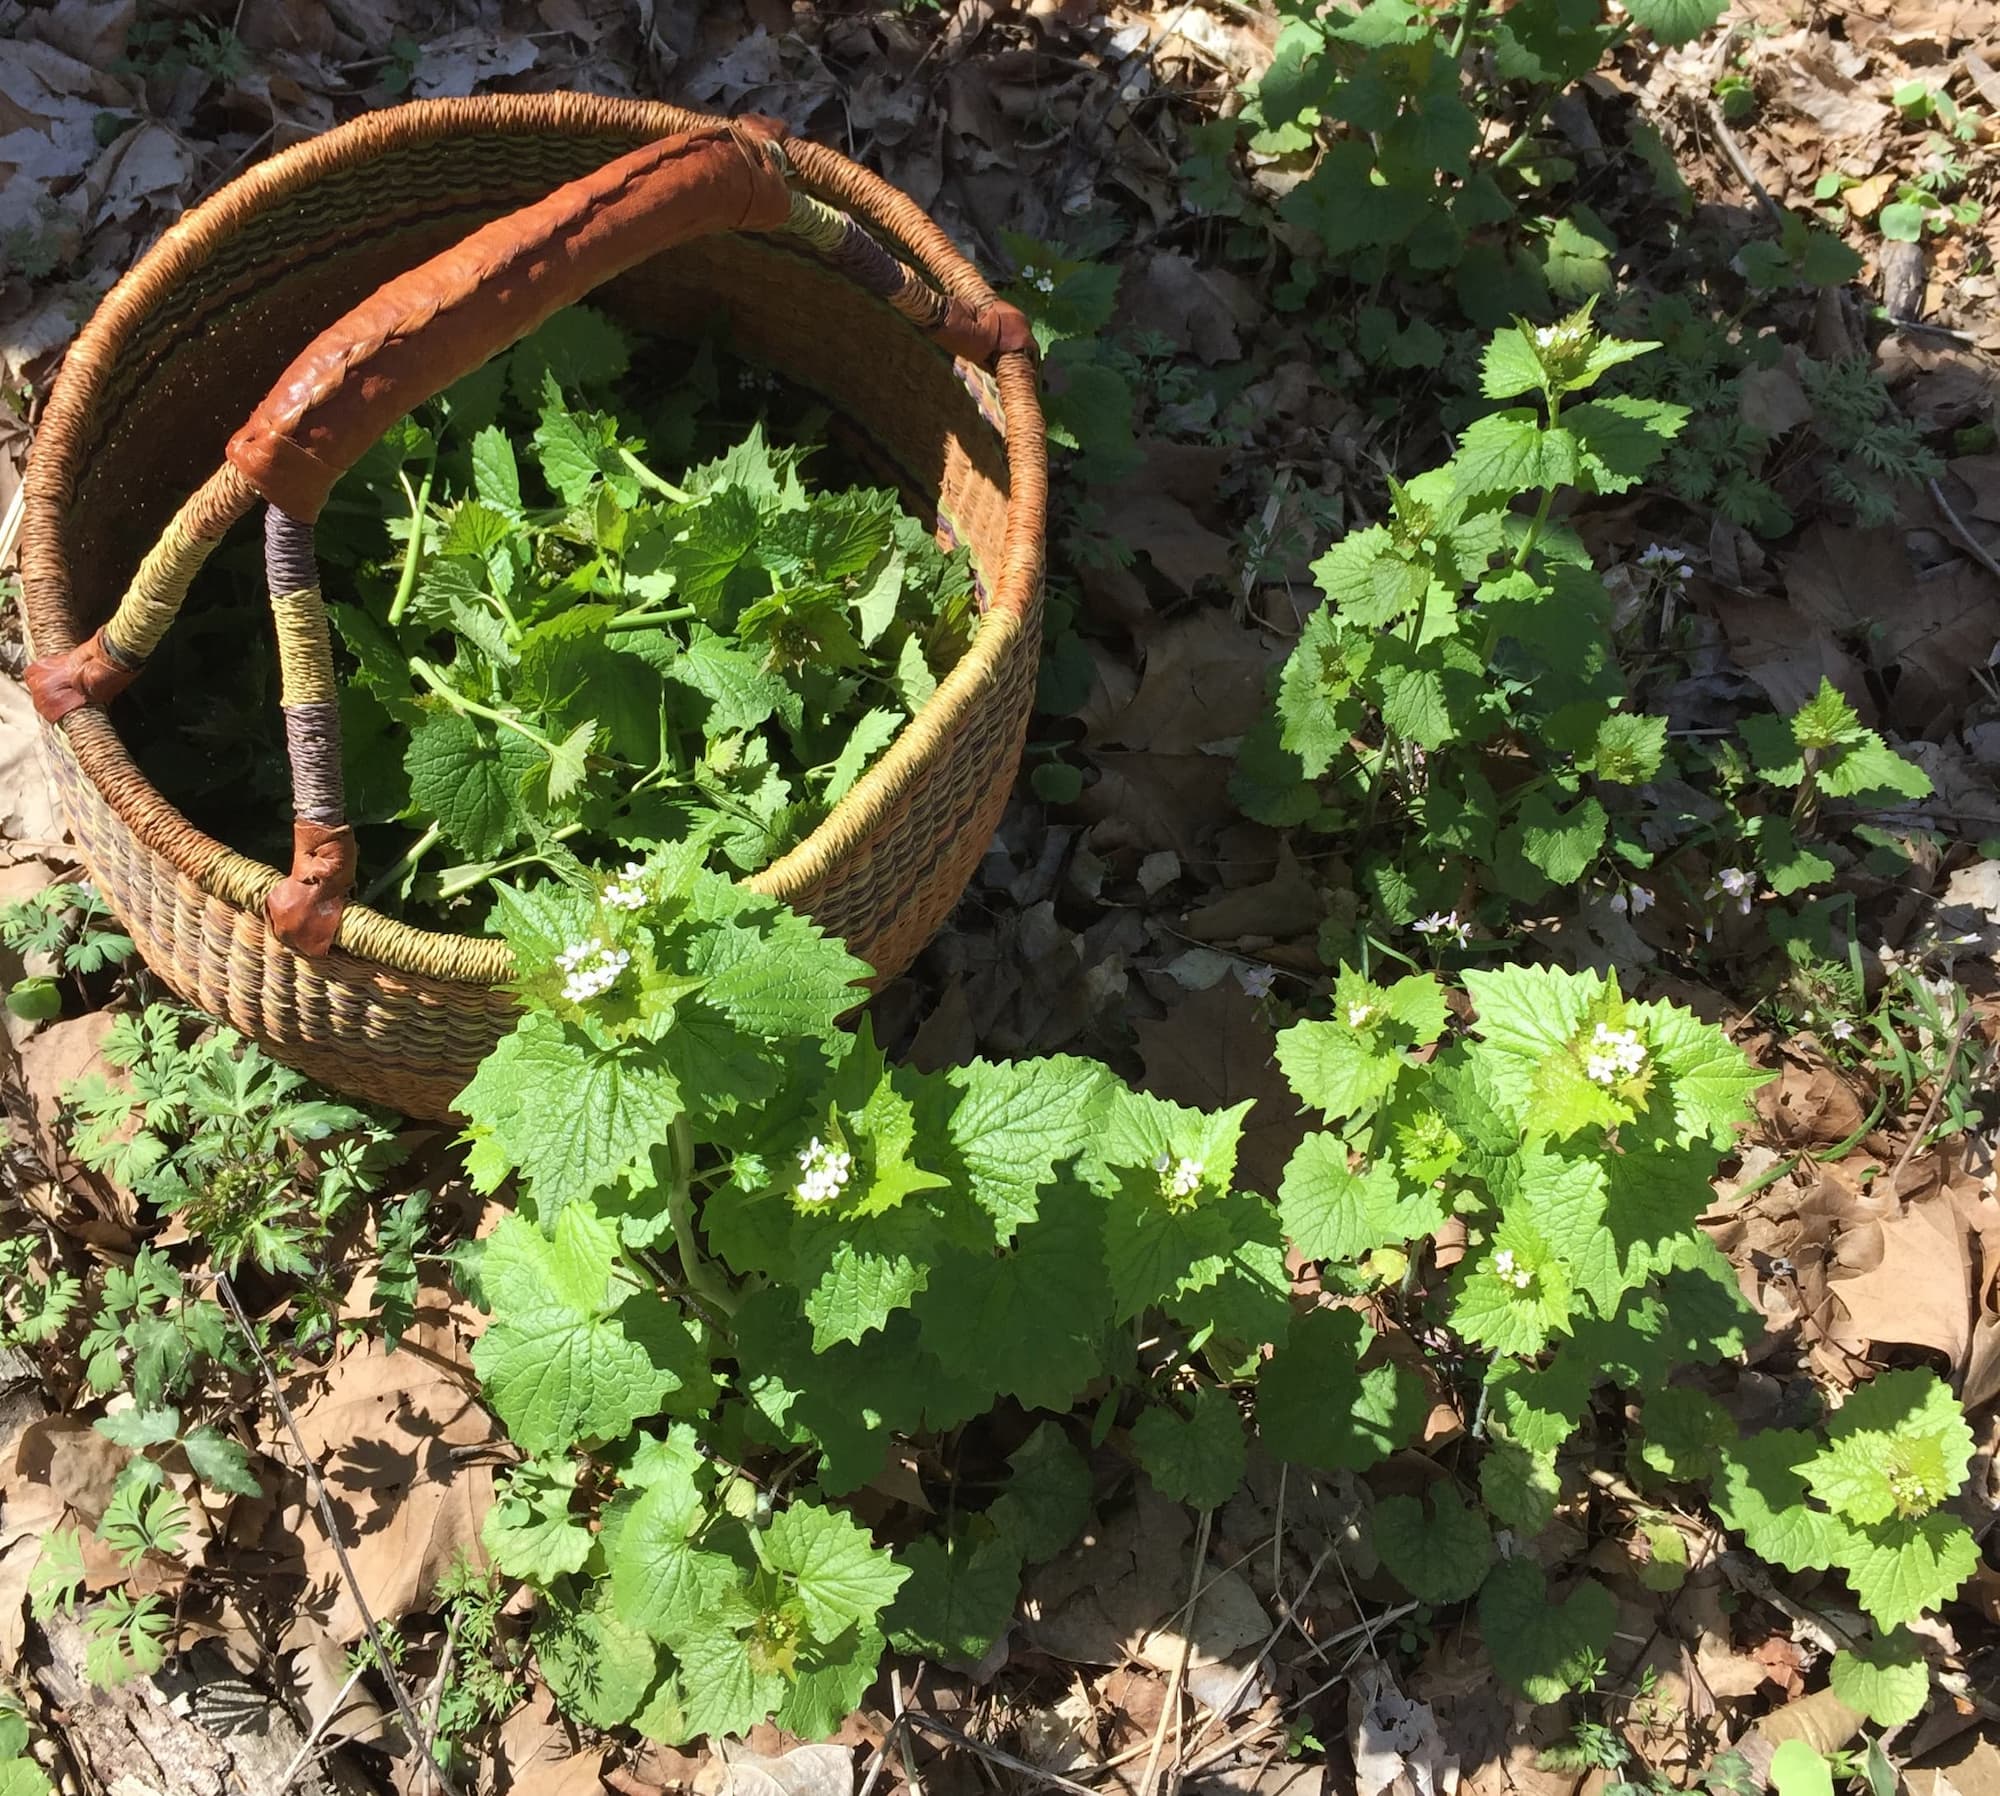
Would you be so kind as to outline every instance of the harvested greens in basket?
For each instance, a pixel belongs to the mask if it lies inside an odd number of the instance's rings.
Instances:
[[[754,873],[796,846],[857,782],[966,649],[977,613],[967,556],[943,551],[892,490],[812,478],[833,455],[814,440],[828,422],[764,373],[707,344],[692,352],[632,341],[603,315],[575,307],[396,427],[338,485],[320,521],[318,553],[343,675],[341,705],[349,809],[362,846],[357,894],[381,907],[460,929],[484,912],[485,881],[534,869],[579,882],[647,845],[701,835],[719,872]],[[650,387],[668,397],[640,427],[616,396]]]

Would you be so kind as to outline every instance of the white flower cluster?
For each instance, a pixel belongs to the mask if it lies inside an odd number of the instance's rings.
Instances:
[[[1526,1267],[1518,1267],[1512,1250],[1502,1249],[1494,1255],[1492,1265],[1495,1272],[1502,1280],[1518,1289],[1526,1290],[1532,1282],[1532,1274]]]
[[[1617,888],[1608,901],[1608,908],[1616,914],[1638,916],[1654,905],[1655,897],[1651,890],[1635,884]]]
[[[1364,1027],[1372,1020],[1376,1013],[1376,1008],[1371,1004],[1363,1002],[1349,1004],[1347,1011],[1347,1020],[1350,1027],[1357,1029]]]
[[[832,1147],[815,1137],[798,1155],[802,1176],[794,1188],[797,1198],[805,1204],[820,1204],[832,1200],[846,1188],[852,1173],[853,1157],[848,1151]]]
[[[1155,1169],[1161,1176],[1164,1188],[1171,1198],[1180,1199],[1191,1197],[1199,1191],[1205,1174],[1205,1164],[1185,1156],[1175,1159],[1164,1151],[1155,1159]]]
[[[1411,926],[1416,933],[1450,940],[1463,947],[1469,942],[1469,926],[1462,921],[1455,910],[1448,913],[1434,913],[1416,922]]]
[[[1033,265],[1025,265],[1020,272],[1021,280],[1043,294],[1050,294],[1055,290],[1056,282],[1052,271],[1039,269]]]
[[[1538,327],[1535,333],[1535,341],[1538,347],[1546,348],[1552,346],[1556,340],[1559,333],[1557,327],[1551,326]]]
[[[562,995],[572,1003],[581,1004],[601,995],[613,986],[629,965],[630,953],[612,948],[599,937],[568,946],[557,956],[557,966],[566,976]]]
[[[1599,1022],[1592,1037],[1593,1052],[1587,1057],[1586,1074],[1594,1082],[1607,1086],[1637,1074],[1646,1062],[1647,1052],[1634,1030],[1612,1030]]]
[[[1669,581],[1676,585],[1685,585],[1692,573],[1692,563],[1684,552],[1666,545],[1652,544],[1642,551],[1636,561],[1639,568],[1663,581]]]
[[[642,909],[648,900],[640,880],[644,869],[639,862],[627,862],[623,869],[620,878],[608,884],[603,894],[605,903],[619,909],[634,911]]]

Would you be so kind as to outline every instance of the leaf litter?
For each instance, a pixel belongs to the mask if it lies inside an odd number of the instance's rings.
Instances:
[[[413,0],[247,0],[235,17],[248,67],[117,72],[139,9],[107,0],[13,17],[0,44],[5,227],[26,250],[0,277],[0,375],[31,411],[82,315],[180,209],[252,159],[394,97],[536,87],[655,92],[715,109],[765,109],[871,160],[993,268],[1010,269],[1006,240],[1106,209],[1120,218],[1121,320],[1248,397],[1234,425],[1170,398],[1139,422],[1134,475],[1093,495],[1129,564],[1066,553],[1089,615],[1098,688],[1080,741],[1061,744],[1088,782],[1065,807],[1019,794],[953,928],[881,1004],[932,1057],[1088,1049],[1182,1102],[1260,1097],[1246,1158],[1273,1177],[1291,1133],[1256,991],[1318,963],[1314,942],[1342,868],[1301,862],[1279,832],[1244,823],[1226,790],[1231,758],[1310,599],[1309,546],[1366,517],[1374,466],[1411,463],[1434,420],[1372,417],[1352,400],[1361,368],[1319,370],[1268,291],[1211,262],[1212,244],[1178,226],[1173,174],[1194,148],[1190,129],[1273,56],[1272,21],[1239,6],[990,9],[827,16],[760,6],[702,12],[573,0],[450,11]],[[1989,1121],[1929,1148],[1918,1115],[1887,1113],[1854,1143],[1880,1088],[1807,1033],[1787,1041],[1767,1126],[1710,1221],[1771,1328],[1718,1398],[1773,1425],[1814,1376],[1840,1389],[1878,1365],[1944,1364],[1972,1409],[2000,1392],[2000,1230]],[[2000,640],[2000,587],[1964,543],[2000,549],[2000,456],[1954,456],[1937,487],[1962,529],[1927,502],[1867,531],[1814,515],[1779,549],[1718,527],[1691,599],[1712,623],[1713,671],[1794,703],[1827,675],[1926,763],[1955,829],[2000,831],[2000,698],[1981,675]],[[402,1353],[351,1347],[296,1401],[377,1613],[419,1621],[441,1565],[478,1539],[495,1431],[469,1399],[466,1332],[437,1298]],[[1739,134],[1753,172],[1782,203],[1804,208],[1829,174],[1854,247],[1882,259],[1875,223],[1923,148],[1882,96],[1957,55],[1977,85],[2000,53],[1983,9],[1969,3],[1846,5],[1803,22],[1775,0],[1746,0],[1730,43],[1762,106]],[[1104,1786],[1134,1788],[1176,1652],[1146,1649],[1186,1600],[1186,1515],[1141,1494],[1108,1518],[1089,1573],[1048,1581],[987,1690],[932,1674],[941,1710],[970,1731],[1013,1678],[1079,1677]],[[1351,1478],[1333,1492],[1284,1490],[1259,1470],[1218,1523],[1240,1635],[1213,1662],[1258,1644],[1251,1614],[1287,1627],[1250,1689],[1243,1754],[1189,1787],[1256,1789],[1275,1731],[1263,1692],[1307,1690],[1331,1672],[1322,1647],[1393,1599],[1354,1521],[1375,1496]],[[1739,1602],[1711,1556],[1667,1599],[1647,1592],[1624,1551],[1608,1570],[1670,1721],[1640,1728],[1655,1765],[1691,1765],[1686,1742],[1751,1702],[1772,1704],[1750,1746],[1815,1727],[1801,1681],[1821,1653],[1808,1627],[1755,1591]],[[1509,1714],[1477,1654],[1441,1638],[1416,1654],[1400,1686],[1373,1654],[1313,1712],[1373,1789],[1575,1790],[1581,1777],[1540,1768],[1526,1710]],[[1874,357],[1904,411],[1931,430],[1967,429],[1995,415],[1996,278],[1957,237],[1921,248],[1917,314],[1970,341],[1891,333]],[[0,1647],[19,1614],[15,1548],[61,1502],[102,1507],[108,1443],[46,1428],[0,1485]],[[359,1624],[291,1475],[259,1520],[266,1573],[303,1592],[295,1645],[353,1640]],[[618,1753],[579,1738],[539,1689],[497,1732],[489,1787],[556,1796],[596,1790]],[[1635,97],[1673,141],[1697,204],[1717,214],[1747,203],[1741,177],[1692,110],[1697,46],[1658,59]],[[59,833],[20,716],[0,713],[0,801],[11,841],[40,847]],[[702,1768],[707,1788],[843,1789],[826,1749],[779,1750]],[[39,1118],[94,1044],[42,1028],[20,1043],[18,1078]],[[130,1250],[120,1198],[58,1172],[54,1213],[102,1252]],[[1974,1795],[2000,1778],[1990,1738],[1963,1727],[1911,1789]],[[1551,1573],[1576,1565],[1625,1498],[1564,1486]],[[1915,935],[1940,902],[1995,913],[1989,858],[1910,894]],[[1777,372],[1751,388],[1772,436],[1805,429],[1796,381]],[[1585,960],[1646,942],[1606,931],[1550,936]],[[0,506],[17,486],[25,433],[7,426]],[[1800,340],[1854,342],[1851,331],[1804,318]],[[892,1696],[877,1692],[872,1737],[887,1740]],[[1588,154],[1589,114],[1563,124]]]

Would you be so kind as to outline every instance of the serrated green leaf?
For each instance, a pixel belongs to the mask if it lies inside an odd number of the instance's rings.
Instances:
[[[1294,1318],[1288,1337],[1267,1363],[1260,1375],[1256,1419],[1266,1449],[1279,1457],[1322,1470],[1364,1470],[1406,1443],[1421,1426],[1426,1405],[1419,1381],[1393,1361],[1362,1372],[1357,1364],[1375,1340],[1360,1316],[1352,1310],[1320,1308]]]
[[[542,760],[535,748],[509,730],[487,735],[471,720],[449,710],[430,712],[413,728],[403,760],[414,807],[434,820],[453,844],[475,859],[492,859],[520,839],[525,830],[523,781],[537,770]]]
[[[529,1461],[513,1469],[496,1489],[495,1500],[483,1522],[481,1540],[497,1571],[548,1589],[559,1576],[581,1571],[596,1540],[583,1518],[572,1513],[570,1505],[578,1477],[575,1461],[559,1461]]]
[[[249,1469],[248,1450],[239,1442],[225,1435],[211,1425],[203,1424],[189,1431],[180,1442],[195,1475],[209,1488],[255,1498],[262,1495],[262,1487]]]
[[[536,1189],[551,1198],[580,1198],[605,1188],[648,1155],[652,1142],[665,1138],[682,1108],[678,1086],[658,1055],[641,1044],[602,1047],[577,1027],[534,1010],[489,1054],[457,1101],[479,1135]],[[792,992],[810,981],[810,971],[771,967],[739,978],[735,985]],[[705,995],[720,1002],[715,982]]]
[[[831,1642],[852,1624],[872,1622],[891,1601],[910,1574],[887,1551],[874,1546],[867,1530],[842,1513],[803,1502],[792,1502],[753,1538],[759,1559],[770,1570],[788,1575],[805,1607],[808,1622],[816,1639]]]
[[[1635,23],[1671,47],[1687,43],[1716,25],[1726,8],[1727,0],[1635,0],[1627,8]]]
[[[1089,1467],[1060,1425],[1052,1420],[1042,1422],[1009,1460],[1010,1474],[1006,1490],[987,1513],[996,1530],[1017,1548],[1026,1564],[1041,1564],[1063,1550],[1080,1534],[1089,1521],[1092,1481]]]
[[[1384,1567],[1419,1601],[1440,1604],[1464,1600],[1480,1588],[1494,1559],[1491,1531],[1477,1509],[1468,1507],[1448,1483],[1437,1483],[1429,1492],[1429,1505],[1414,1497],[1396,1495],[1377,1501],[1372,1518],[1373,1540]]]
[[[1689,1387],[1671,1385],[1646,1393],[1641,1420],[1644,1436],[1640,1452],[1647,1467],[1675,1481],[1713,1478],[1720,1464],[1720,1450],[1736,1438],[1735,1425],[1711,1396]]]
[[[1358,1174],[1347,1169],[1348,1148],[1338,1135],[1308,1134],[1288,1164],[1279,1191],[1280,1215],[1286,1234],[1301,1253],[1318,1260],[1353,1261],[1377,1247],[1395,1245],[1426,1236],[1443,1223],[1445,1214],[1440,1194],[1424,1190],[1405,1196],[1392,1169],[1378,1161]]]
[[[1917,1641],[1905,1629],[1897,1628],[1885,1635],[1836,1652],[1830,1670],[1830,1684],[1837,1698],[1882,1728],[1899,1728],[1921,1713],[1929,1694],[1929,1670]]]
[[[943,1128],[971,1180],[971,1196],[993,1219],[1004,1240],[1037,1213],[1039,1194],[1061,1164],[1078,1159],[1090,1145],[1089,1114],[1108,1084],[1109,1074],[1097,1063],[1068,1057],[1004,1063],[975,1060],[947,1072],[941,1085],[926,1090],[954,1094]]]
[[[1979,1563],[1979,1550],[1969,1530],[1952,1516],[1933,1511],[1923,1515],[1895,1518],[1858,1531],[1858,1543],[1841,1560],[1857,1599],[1879,1627],[1896,1628],[1951,1599]]]
[[[1010,1623],[1020,1590],[1021,1560],[1015,1543],[999,1535],[974,1542],[962,1532],[946,1542],[928,1538],[915,1542],[898,1555],[909,1576],[887,1617],[887,1637],[898,1649],[953,1663],[978,1663]]]
[[[1496,1565],[1479,1593],[1480,1627],[1495,1669],[1506,1682],[1534,1702],[1553,1703],[1572,1690],[1587,1687],[1610,1644],[1616,1612],[1610,1593],[1592,1578],[1580,1581],[1560,1604],[1551,1601],[1542,1569],[1531,1560],[1516,1557]]]
[[[1511,1439],[1495,1438],[1480,1464],[1481,1496],[1494,1518],[1526,1539],[1538,1535],[1552,1519],[1561,1484],[1555,1466],[1555,1446],[1552,1442],[1535,1449]],[[1569,1430],[1566,1418],[1561,1431],[1566,1436]]]
[[[609,1586],[599,1583],[582,1607],[554,1601],[543,1604],[533,1634],[537,1661],[543,1677],[564,1711],[598,1728],[611,1728],[629,1719],[641,1708],[658,1672],[658,1648],[640,1629],[621,1620],[611,1609]]]
[[[1157,1490],[1170,1500],[1213,1511],[1227,1501],[1241,1484],[1247,1455],[1242,1417],[1232,1397],[1214,1386],[1202,1385],[1189,1394],[1187,1415],[1169,1404],[1151,1404],[1132,1427],[1132,1447]]]

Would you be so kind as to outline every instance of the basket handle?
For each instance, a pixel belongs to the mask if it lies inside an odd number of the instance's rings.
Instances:
[[[53,724],[81,706],[105,704],[135,676],[164,634],[207,554],[258,496],[266,500],[266,568],[277,635],[295,816],[293,869],[265,897],[265,917],[276,940],[305,955],[331,949],[354,878],[357,845],[345,815],[337,686],[314,549],[314,522],[336,482],[397,419],[520,340],[559,310],[662,251],[711,233],[789,231],[909,318],[945,351],[985,364],[1034,348],[1026,317],[988,294],[940,293],[848,215],[789,185],[782,123],[750,116],[654,141],[471,233],[457,244],[388,282],[322,332],[291,364],[227,446],[224,464],[188,501],[146,558],[110,621],[79,645],[34,663],[25,673],[38,713]]]
[[[303,522],[315,520],[334,484],[395,421],[608,280],[665,249],[704,235],[737,230],[766,231],[784,225],[791,206],[777,120],[750,116],[720,127],[661,138],[475,231],[451,248],[395,278],[326,329],[292,362],[226,449],[227,459],[266,500]]]

